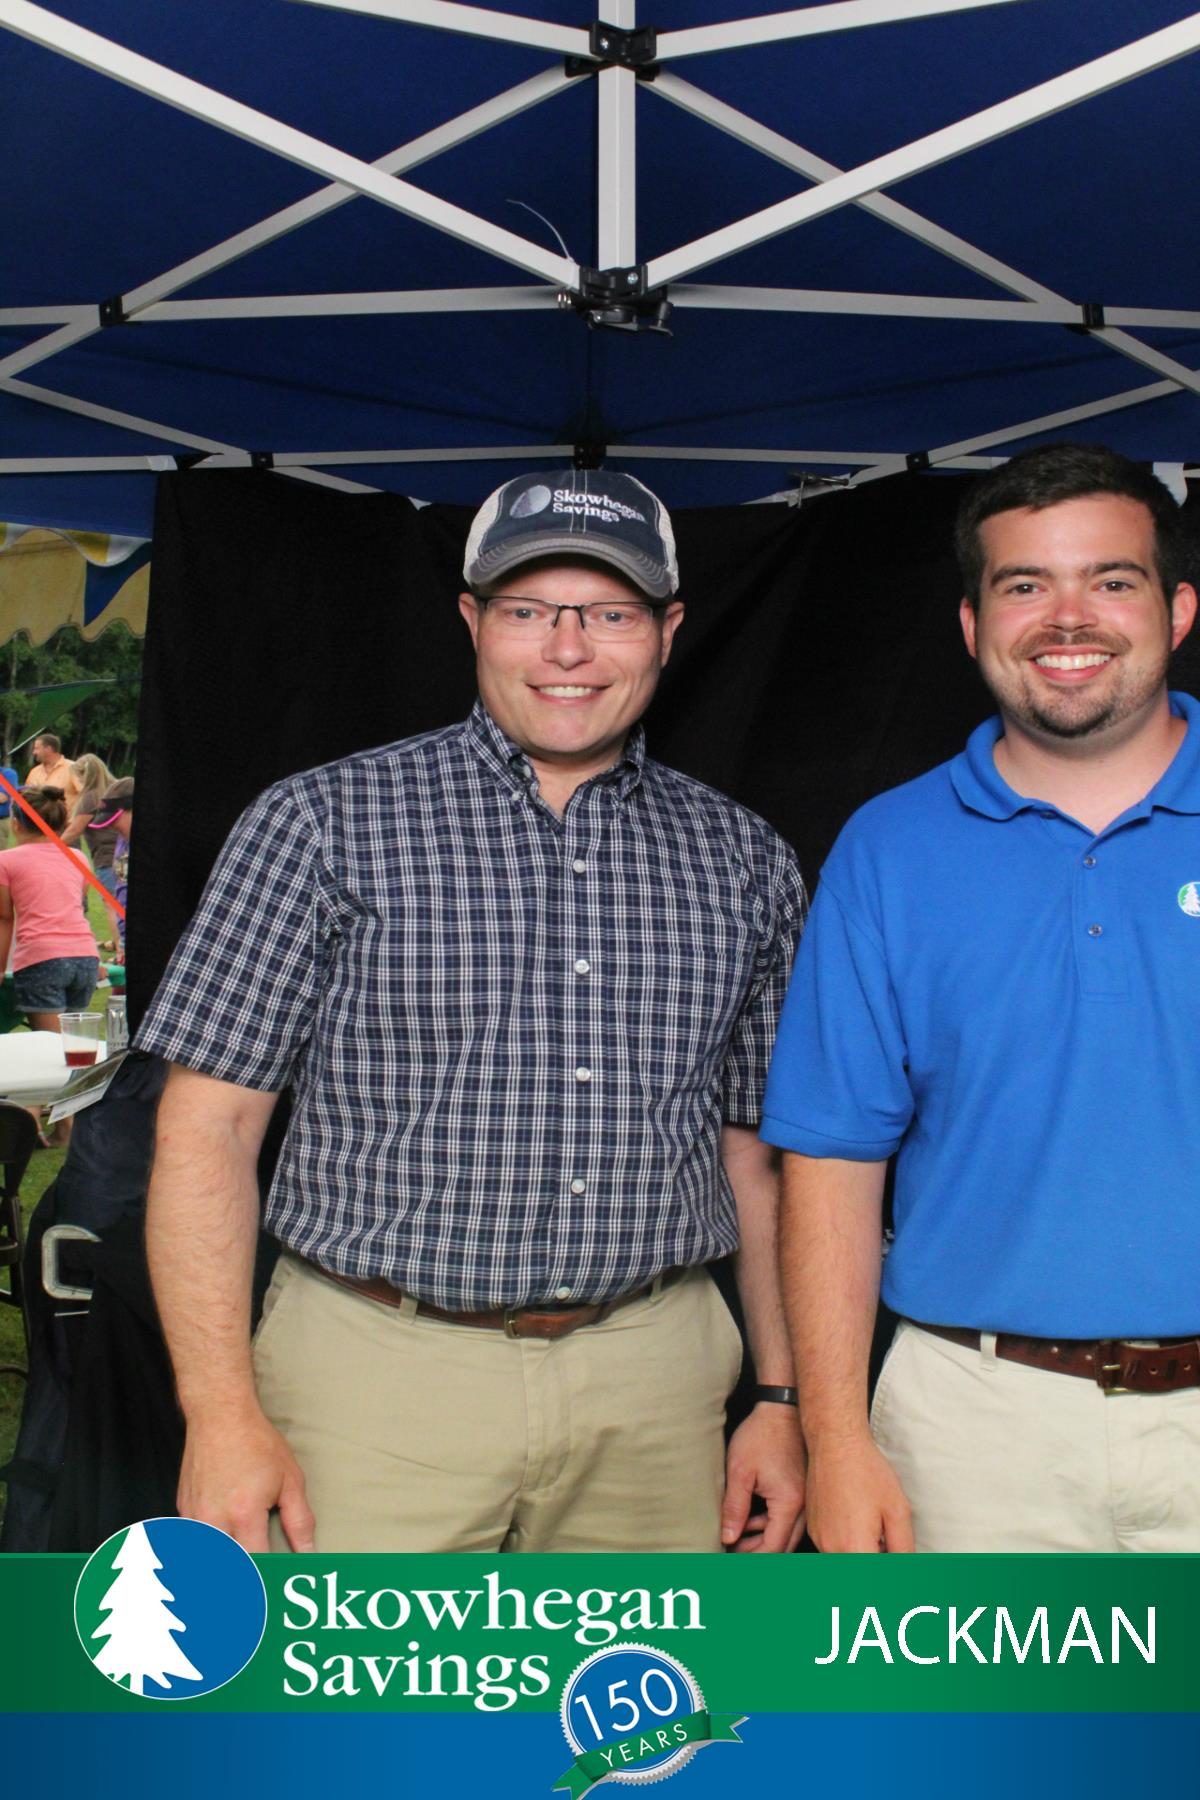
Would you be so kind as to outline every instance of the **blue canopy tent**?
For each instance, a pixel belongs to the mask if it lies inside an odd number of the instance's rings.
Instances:
[[[601,0],[599,26],[577,0],[541,0],[538,19],[436,0],[63,0],[56,10],[0,0],[7,186],[0,280],[0,519],[149,535],[155,470],[270,465],[291,479],[471,504],[517,466],[576,455],[643,474],[676,506],[759,499],[817,476],[862,484],[910,466],[971,470],[1043,436],[1094,437],[1164,465],[1200,462],[1200,317],[1194,127],[1200,90],[1200,13],[1170,0],[835,0],[756,18],[735,0],[673,0],[635,17],[635,0]]]

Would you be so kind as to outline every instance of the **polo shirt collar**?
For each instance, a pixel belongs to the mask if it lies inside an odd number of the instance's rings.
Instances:
[[[1044,808],[1046,803],[1035,796],[1019,796],[1001,777],[994,762],[994,748],[1003,731],[1003,721],[996,715],[977,727],[969,738],[963,752],[949,763],[950,780],[962,804],[972,811],[997,820],[1007,820],[1024,811]],[[1169,767],[1152,790],[1125,817],[1147,814],[1156,807],[1180,813],[1200,813],[1200,704],[1190,694],[1170,692],[1171,711],[1185,720],[1188,730]]]
[[[481,700],[477,700],[464,727],[466,738],[480,758],[503,782],[515,791],[529,790],[534,778],[527,754],[495,722]],[[614,789],[615,798],[625,800],[641,781],[646,755],[644,731],[638,724],[631,732],[621,755],[613,765],[593,778],[584,786],[603,785]]]
[[[1200,814],[1200,705],[1195,698],[1185,693],[1172,691],[1170,697],[1172,712],[1184,719],[1187,726],[1186,734],[1168,768],[1137,811],[1159,808],[1182,814]]]

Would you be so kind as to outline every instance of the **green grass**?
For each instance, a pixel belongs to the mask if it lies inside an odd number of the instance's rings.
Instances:
[[[20,1200],[26,1225],[43,1193],[59,1172],[66,1157],[66,1149],[38,1150],[34,1152],[21,1185]],[[16,1376],[0,1375],[0,1465],[7,1461],[12,1452],[24,1396],[24,1381]],[[0,1303],[0,1364],[27,1365],[20,1312],[10,1305]],[[99,943],[108,936],[109,920],[99,896],[88,886],[88,919]],[[89,1010],[103,1013],[112,990],[104,985],[94,995]],[[0,1483],[0,1520],[3,1516],[7,1490],[6,1484]]]

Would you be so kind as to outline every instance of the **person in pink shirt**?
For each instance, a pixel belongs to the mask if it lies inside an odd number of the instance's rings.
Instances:
[[[77,862],[41,833],[23,812],[14,808],[14,847],[0,852],[0,971],[7,967],[10,946],[13,950],[14,999],[33,1029],[59,1031],[59,1012],[87,1009],[100,975],[95,939],[81,909],[85,877]],[[21,792],[23,797],[53,832],[61,833],[68,818],[63,790],[49,786]]]

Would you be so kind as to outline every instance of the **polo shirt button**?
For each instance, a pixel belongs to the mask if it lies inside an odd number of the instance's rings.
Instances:
[[[1088,926],[1088,934],[1093,937],[1099,937],[1103,932],[1103,928],[1099,923],[1094,923]]]
[[[590,971],[591,965],[587,960],[581,958],[574,962],[574,971],[579,975],[587,975]]]
[[[570,1190],[573,1195],[583,1195],[586,1191],[586,1181],[581,1178],[574,1178],[570,1184]]]
[[[591,1070],[585,1066],[580,1066],[575,1069],[575,1079],[580,1083],[587,1083],[591,1078]]]
[[[557,1288],[554,1295],[556,1300],[564,1301],[572,1297],[570,1288],[564,1285]]]
[[[586,872],[587,866],[586,859],[578,858],[573,861],[572,866],[573,872],[580,874]]]
[[[1082,859],[1084,868],[1092,868],[1096,866],[1097,859],[1091,855],[1087,855]]]

